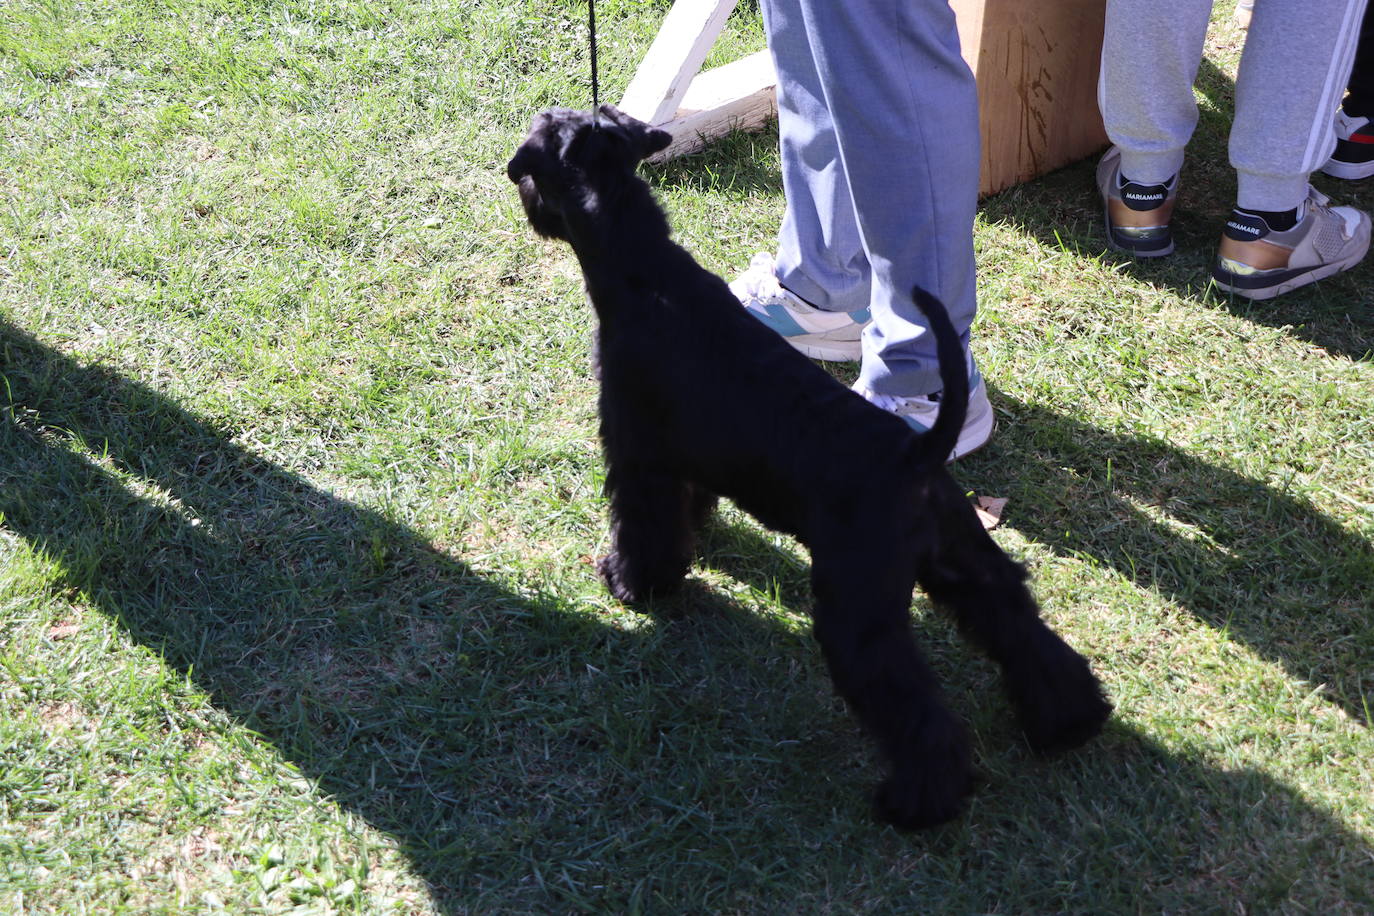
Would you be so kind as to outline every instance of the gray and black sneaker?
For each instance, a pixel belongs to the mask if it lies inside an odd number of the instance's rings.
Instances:
[[[1273,231],[1261,216],[1234,210],[1226,224],[1212,276],[1221,289],[1253,299],[1268,299],[1353,267],[1363,259],[1370,246],[1371,220],[1369,214],[1349,206],[1331,206],[1329,199],[1314,189],[1309,188],[1309,196],[1301,207],[1298,223],[1286,231]]]
[[[1178,174],[1173,175],[1167,183],[1146,185],[1124,180],[1120,168],[1121,153],[1118,147],[1113,146],[1104,155],[1097,168],[1097,184],[1104,203],[1104,220],[1109,244],[1114,248],[1141,257],[1162,257],[1175,251],[1170,224],[1178,188]]]

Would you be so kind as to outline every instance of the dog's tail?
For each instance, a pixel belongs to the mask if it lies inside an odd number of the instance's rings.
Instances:
[[[946,463],[956,444],[967,414],[969,395],[968,371],[961,339],[950,321],[947,310],[940,300],[918,285],[913,290],[913,300],[926,317],[935,339],[940,375],[943,388],[936,420],[930,429],[921,439],[921,461],[938,467]]]

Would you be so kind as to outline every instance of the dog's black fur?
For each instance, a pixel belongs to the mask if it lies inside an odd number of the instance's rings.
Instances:
[[[936,603],[952,611],[963,631],[1001,665],[1006,687],[1028,741],[1043,752],[1073,747],[1096,735],[1112,709],[1087,663],[1042,622],[1022,569],[997,547],[944,467],[964,419],[969,394],[962,348],[942,304],[918,289],[915,295],[936,337],[945,394],[935,427],[924,436],[840,384],[745,312],[725,284],[670,240],[668,221],[635,169],[640,160],[664,148],[672,138],[605,105],[594,114],[559,108],[539,115],[507,168],[537,233],[572,243],[599,320],[600,421],[612,518],[612,551],[598,566],[613,596],[631,603],[678,587],[694,557],[694,533],[723,494],[770,527],[796,536],[811,551],[814,629],[838,691],[878,743],[891,769],[874,797],[878,816],[902,828],[919,828],[956,816],[970,787],[970,750],[964,726],[941,702],[936,681],[917,649],[908,620],[913,589],[918,580]]]

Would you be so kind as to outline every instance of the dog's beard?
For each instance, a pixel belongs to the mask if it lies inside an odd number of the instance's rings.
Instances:
[[[567,240],[568,236],[562,215],[557,207],[549,203],[540,191],[532,177],[525,176],[520,179],[518,187],[520,198],[529,223],[536,233],[547,238]]]

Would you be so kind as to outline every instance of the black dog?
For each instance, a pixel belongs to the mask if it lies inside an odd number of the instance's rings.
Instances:
[[[843,386],[744,311],[723,280],[706,271],[672,240],[666,218],[635,169],[639,161],[665,147],[672,138],[607,106],[593,113],[559,109],[540,114],[506,170],[519,189],[529,223],[539,234],[572,243],[599,320],[600,415],[612,519],[612,551],[598,566],[613,596],[631,603],[678,586],[694,557],[694,533],[723,494],[770,527],[796,536],[812,552],[815,630],[836,688],[880,746],[891,768],[875,796],[878,816],[905,829],[936,824],[957,815],[970,784],[970,751],[964,726],[942,705],[936,682],[914,643],[908,613],[917,580],[1001,666],[1007,690],[1030,744],[1046,751],[1077,746],[1097,733],[1112,709],[1087,663],[1042,622],[1022,569],[997,547],[944,467],[964,419],[969,392],[962,349],[942,304],[918,289],[915,294],[937,340],[945,396],[935,426],[924,436]]]

